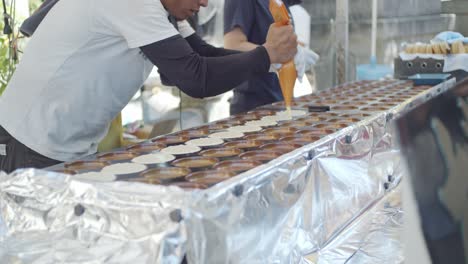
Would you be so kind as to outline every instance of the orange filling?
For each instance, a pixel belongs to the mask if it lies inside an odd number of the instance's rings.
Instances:
[[[285,64],[283,64],[282,68],[278,71],[279,77],[280,85],[285,102],[286,108],[290,110],[292,101],[295,82],[297,77],[297,73],[295,65],[293,61],[290,61]],[[270,0],[269,3],[269,9],[274,19],[275,23],[279,26],[288,25],[290,22],[290,18],[288,13],[286,7],[282,1]]]

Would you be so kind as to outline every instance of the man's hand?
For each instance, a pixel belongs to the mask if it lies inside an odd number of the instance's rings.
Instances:
[[[295,54],[297,53],[297,47],[298,43],[297,41],[297,37],[292,26],[290,25],[283,26],[279,26],[272,24],[269,29],[266,40],[266,42],[263,46],[267,49],[270,59],[270,64],[279,63],[283,64],[293,59]]]

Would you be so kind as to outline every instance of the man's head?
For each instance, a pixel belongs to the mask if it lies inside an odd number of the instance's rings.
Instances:
[[[199,11],[200,7],[206,7],[208,3],[208,0],[161,0],[161,1],[163,5],[172,16],[179,20],[184,20],[191,16],[192,16]]]

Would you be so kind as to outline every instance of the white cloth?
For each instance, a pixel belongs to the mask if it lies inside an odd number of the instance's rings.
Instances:
[[[304,46],[298,46],[298,52],[295,57],[295,61],[296,67],[298,74],[298,79],[301,84],[305,72],[309,71],[314,64],[319,60],[319,56],[314,52],[310,48],[311,21],[311,17],[307,10],[303,6],[299,5],[292,5],[289,9],[293,19],[295,28],[294,27],[299,42],[304,44]]]
[[[295,31],[298,37],[298,41],[302,43],[304,43],[304,47],[306,48],[310,48],[310,44],[311,24],[311,18],[309,14],[306,9],[300,5],[294,5],[289,8],[294,22],[295,27]]]
[[[152,63],[143,55],[138,47],[150,44],[173,36],[179,33],[168,20],[168,14],[159,0],[60,0],[44,19],[30,41],[11,81],[0,100],[0,124],[19,141],[35,151],[50,158],[63,161],[74,159],[96,152],[98,142],[106,135],[110,121],[120,112],[143,83],[153,68]],[[186,21],[179,22],[180,35],[186,37],[194,33]]]
[[[306,70],[306,63],[304,49],[299,45],[297,48],[297,52],[294,58],[294,62],[296,67],[297,74],[297,78],[301,83]]]
[[[303,46],[298,46],[298,51],[296,54],[294,59],[296,67],[298,78],[299,81],[302,82],[302,79],[306,71],[310,70],[313,65],[315,65],[320,58],[318,54],[317,54],[313,51],[307,48],[301,47]]]
[[[443,71],[446,72],[451,72],[457,70],[463,70],[468,73],[468,54],[453,54],[451,55],[446,56],[444,64],[444,68]]]

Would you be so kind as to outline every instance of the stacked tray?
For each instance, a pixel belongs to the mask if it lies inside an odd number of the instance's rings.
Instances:
[[[81,177],[85,179],[110,181],[115,180],[141,182],[151,184],[174,185],[188,189],[204,189],[232,177],[266,163],[305,145],[312,143],[381,112],[387,111],[396,106],[430,88],[426,86],[413,87],[411,82],[392,80],[376,82],[364,81],[338,86],[328,90],[298,98],[293,103],[293,117],[289,118],[283,111],[284,101],[259,108],[245,114],[238,115],[202,126],[159,137],[113,152],[90,156],[82,160],[61,164],[50,169]],[[314,106],[330,106],[330,112],[308,112],[309,108]]]

